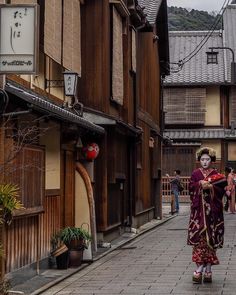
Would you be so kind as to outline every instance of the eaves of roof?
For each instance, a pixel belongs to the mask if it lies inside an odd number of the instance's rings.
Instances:
[[[222,139],[226,137],[226,130],[224,129],[220,129],[216,128],[208,129],[204,128],[206,129],[180,129],[182,130],[174,129],[169,129],[171,130],[166,129],[164,132],[164,135],[169,137],[174,140],[182,140],[191,141],[197,139],[197,140],[201,139]]]
[[[6,92],[16,96],[30,104],[31,108],[41,113],[47,114],[51,117],[64,121],[74,123],[81,127],[100,134],[104,134],[105,132],[104,128],[100,126],[96,125],[82,117],[78,115],[67,109],[65,109],[51,101],[48,100],[48,98],[39,95],[23,87],[16,85],[12,82],[8,82],[5,87]]]
[[[156,23],[157,13],[158,15],[159,10],[163,0],[138,0],[139,5],[144,9],[144,13],[147,15],[147,19],[150,24],[153,25]]]
[[[179,82],[170,83],[172,82],[164,82],[164,88],[171,87],[183,87],[196,86],[200,87],[201,86],[215,86],[228,85],[232,85],[232,84],[226,81],[224,82],[216,82],[218,83],[212,82],[187,82],[189,83],[184,82],[180,83],[182,82],[177,83]]]

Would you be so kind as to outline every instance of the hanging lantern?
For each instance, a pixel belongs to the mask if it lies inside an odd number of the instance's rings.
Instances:
[[[96,159],[99,153],[99,146],[95,143],[91,143],[87,144],[84,148],[83,146],[83,152],[86,159],[87,160],[91,160],[89,161]]]

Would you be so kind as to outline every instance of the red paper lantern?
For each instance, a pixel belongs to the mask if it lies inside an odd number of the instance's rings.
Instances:
[[[83,152],[86,159],[88,160],[92,160],[96,159],[97,155],[98,157],[99,151],[99,146],[95,143],[91,143],[87,144],[83,149]]]

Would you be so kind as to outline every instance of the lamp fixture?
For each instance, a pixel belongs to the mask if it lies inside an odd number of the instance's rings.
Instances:
[[[218,62],[217,58],[218,52],[213,50],[220,49],[224,50],[228,50],[230,51],[232,56],[231,65],[231,82],[232,84],[236,84],[236,68],[235,57],[234,50],[232,48],[228,47],[210,47],[208,48],[212,51],[206,52],[207,56],[207,64],[217,64]]]
[[[75,72],[69,71],[65,71],[64,73],[63,71],[64,81],[64,90],[65,96],[68,96],[75,97],[77,88],[78,74]]]

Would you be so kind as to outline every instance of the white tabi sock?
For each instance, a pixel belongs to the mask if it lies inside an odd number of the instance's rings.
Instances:
[[[196,270],[196,272],[201,272],[202,274],[203,270],[204,265],[200,265]]]
[[[209,262],[206,266],[206,272],[211,272],[211,264]]]

